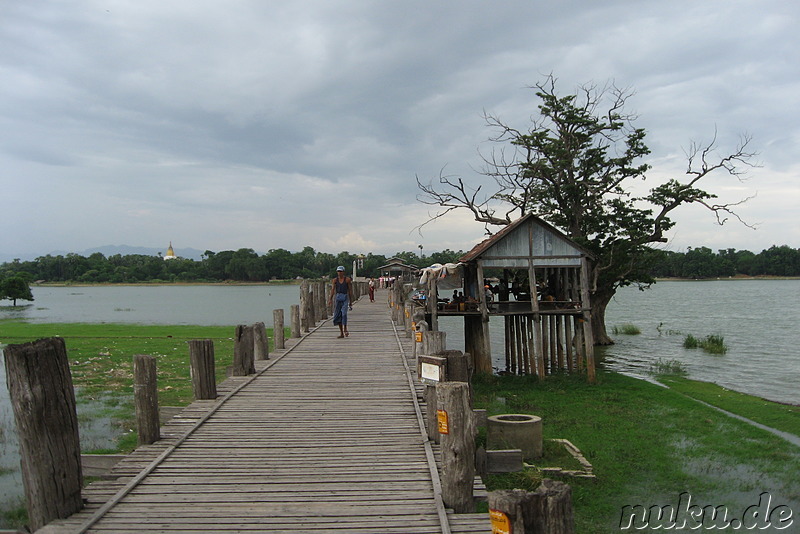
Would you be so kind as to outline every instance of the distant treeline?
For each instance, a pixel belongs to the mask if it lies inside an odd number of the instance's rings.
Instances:
[[[240,249],[236,251],[205,252],[200,261],[178,258],[164,261],[163,257],[137,254],[104,256],[101,252],[86,257],[76,254],[42,256],[32,261],[15,261],[0,264],[0,280],[19,274],[29,281],[97,283],[176,282],[218,282],[222,281],[257,282],[303,278],[332,277],[338,265],[344,265],[349,273],[355,260],[360,260],[359,276],[380,276],[379,268],[388,263],[388,258],[397,257],[407,264],[425,266],[435,263],[456,262],[465,252],[447,250],[420,257],[414,252],[401,252],[389,257],[372,254],[361,256],[345,252],[335,255],[316,251],[306,246],[302,251],[294,253],[284,249],[275,249],[260,255],[252,249]],[[706,247],[690,248],[687,252],[653,251],[651,274],[658,278],[714,278],[740,275],[755,276],[800,276],[800,250],[785,245],[772,247],[757,254],[744,250],[727,249],[715,252]]]
[[[754,276],[800,276],[800,250],[785,245],[770,247],[757,254],[744,250],[727,249],[714,252],[707,247],[691,248],[686,252],[655,251],[652,266],[652,275],[658,278],[665,278],[669,277],[693,279],[728,277],[739,275]]]
[[[358,275],[363,276],[379,276],[378,268],[388,263],[389,258],[398,257],[405,263],[420,266],[457,261],[465,252],[448,250],[427,255],[422,260],[413,252],[401,252],[389,257],[372,254],[360,256],[345,251],[335,255],[316,251],[310,247],[305,247],[302,251],[294,253],[284,249],[275,249],[260,255],[253,250],[245,248],[234,251],[215,252],[206,250],[200,261],[180,258],[165,260],[160,256],[143,255],[139,254],[105,256],[101,253],[95,253],[85,257],[74,253],[54,256],[50,255],[39,257],[32,261],[15,261],[0,264],[0,279],[15,275],[22,275],[30,281],[96,283],[181,282],[218,282],[222,281],[257,282],[303,278],[333,277],[337,265],[343,265],[349,274],[352,270],[353,262],[359,259]]]

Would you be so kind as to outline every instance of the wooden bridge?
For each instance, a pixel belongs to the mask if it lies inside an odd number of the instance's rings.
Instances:
[[[116,465],[109,477],[84,488],[85,509],[65,520],[58,520],[37,531],[53,533],[79,532],[150,533],[198,532],[365,533],[490,533],[489,514],[454,514],[442,505],[436,447],[426,437],[410,356],[412,341],[396,333],[386,305],[360,300],[350,314],[349,338],[337,339],[338,329],[327,320],[287,349],[257,363],[256,375],[230,378],[220,385],[218,400],[194,402],[162,428],[162,439],[153,445],[141,447]]]

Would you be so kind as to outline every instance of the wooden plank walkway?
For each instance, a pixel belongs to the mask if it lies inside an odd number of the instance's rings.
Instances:
[[[424,435],[417,390],[408,363],[411,341],[396,335],[386,305],[360,300],[350,314],[351,337],[337,340],[338,328],[326,321],[285,351],[259,363],[255,376],[230,378],[218,387],[221,397],[215,401],[196,401],[162,429],[163,439],[151,446],[139,448],[114,468],[112,480],[96,482],[83,492],[88,507],[68,519],[54,522],[38,532],[160,532],[405,533],[451,533],[491,532],[488,514],[452,514],[441,503],[434,448]]]

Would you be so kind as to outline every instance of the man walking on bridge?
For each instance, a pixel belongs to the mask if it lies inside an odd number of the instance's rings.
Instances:
[[[352,279],[346,276],[344,266],[338,266],[336,270],[338,275],[333,279],[329,301],[329,304],[334,304],[334,309],[333,324],[339,326],[340,330],[339,339],[350,335],[347,328],[347,311],[352,308],[353,297],[352,288]]]

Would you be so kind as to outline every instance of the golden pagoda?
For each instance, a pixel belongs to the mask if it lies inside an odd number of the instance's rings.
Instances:
[[[165,262],[167,260],[176,259],[177,257],[174,252],[171,241],[164,257]]]

